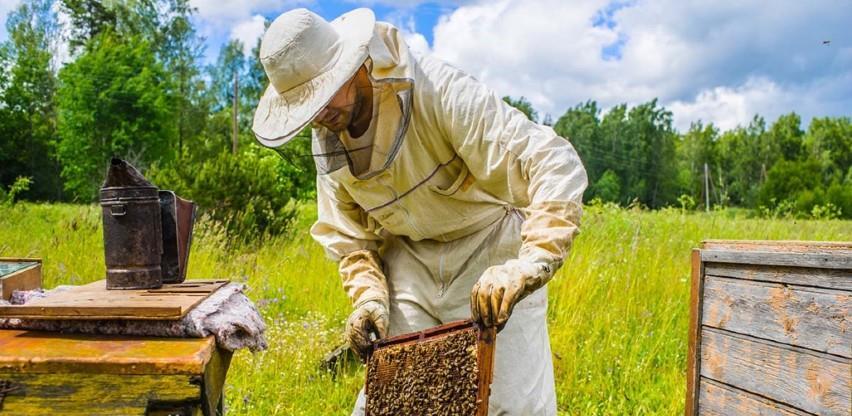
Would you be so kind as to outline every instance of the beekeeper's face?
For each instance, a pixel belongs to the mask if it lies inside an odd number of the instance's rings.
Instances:
[[[334,132],[340,132],[350,125],[360,109],[361,97],[358,86],[357,78],[362,75],[361,72],[366,70],[363,65],[356,74],[342,86],[327,105],[318,114],[314,120],[314,122]]]

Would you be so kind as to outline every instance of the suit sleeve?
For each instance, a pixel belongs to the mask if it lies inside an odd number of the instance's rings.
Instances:
[[[369,301],[381,301],[387,308],[388,302],[387,282],[382,269],[382,263],[378,253],[382,240],[375,232],[364,210],[351,198],[346,190],[327,175],[317,175],[317,197],[318,219],[310,231],[313,238],[323,246],[330,258],[339,262],[339,271],[344,288],[351,302],[356,308]]]
[[[444,129],[443,133],[467,165],[474,178],[489,192],[511,205],[522,209],[527,217],[522,227],[522,245],[518,257],[539,265],[542,280],[547,281],[566,258],[579,225],[583,192],[587,186],[586,171],[576,151],[569,141],[559,136],[549,127],[533,123],[523,113],[507,104],[496,94],[471,76],[447,65],[439,65],[436,84],[439,96],[434,110]]]

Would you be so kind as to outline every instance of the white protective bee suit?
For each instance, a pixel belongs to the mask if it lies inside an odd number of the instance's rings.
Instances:
[[[451,321],[471,318],[470,290],[487,268],[523,259],[523,264],[545,264],[539,275],[542,285],[553,275],[567,255],[580,218],[582,194],[587,184],[586,172],[573,147],[550,128],[533,123],[474,78],[449,65],[429,57],[413,58],[395,27],[379,22],[369,46],[372,81],[379,92],[370,131],[363,137],[351,140],[321,128],[314,131],[314,152],[319,171],[317,180],[318,220],[310,232],[334,259],[341,260],[341,273],[347,293],[355,306],[376,300],[389,306],[389,336],[423,329]],[[556,415],[556,405],[552,362],[546,320],[547,294],[544,286],[521,301],[498,337],[490,407],[490,415]],[[350,162],[362,142],[364,151],[372,151],[369,169],[357,168]],[[363,414],[363,390],[353,415]],[[349,152],[341,151],[343,140]]]

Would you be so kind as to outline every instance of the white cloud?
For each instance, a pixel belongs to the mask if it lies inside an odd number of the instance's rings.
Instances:
[[[231,38],[240,39],[249,52],[254,45],[254,40],[249,44],[245,44],[251,37],[258,26],[257,17],[259,15],[280,13],[296,7],[308,7],[313,4],[315,0],[190,0],[190,4],[198,10],[195,19],[196,27],[200,35],[208,40],[208,45],[213,45],[213,50],[208,50],[207,59],[212,61],[216,58],[208,54],[219,50],[218,46]]]
[[[416,55],[422,55],[427,54],[431,52],[429,44],[424,35],[420,33],[414,33],[403,30],[403,37],[410,50]]]
[[[198,14],[200,18],[209,22],[218,23],[231,23],[244,20],[254,15],[259,13],[281,11],[299,6],[303,6],[312,4],[313,0],[198,0],[190,0],[190,4],[198,9]]]
[[[624,102],[635,104],[656,98],[675,113],[678,128],[684,128],[697,118],[727,126],[747,123],[756,112],[771,119],[781,113],[797,110],[807,120],[812,116],[849,114],[852,102],[852,39],[848,34],[848,22],[852,21],[852,9],[845,0],[777,1],[770,5],[756,0],[711,2],[674,0],[620,1],[592,0],[540,0],[535,1],[505,0],[480,2],[461,7],[442,17],[434,29],[433,53],[466,70],[502,94],[527,97],[539,111],[558,117],[569,107],[591,98],[605,107]],[[831,45],[823,45],[822,40],[832,40]]]
[[[265,23],[266,19],[261,15],[255,15],[250,18],[236,24],[231,31],[230,38],[238,40],[243,44],[244,54],[249,54],[256,44],[258,39],[265,32]]]
[[[690,101],[677,100],[668,104],[668,108],[673,112],[675,125],[683,131],[694,121],[700,119],[712,121],[723,130],[746,124],[757,113],[770,121],[793,110],[807,116],[847,116],[851,115],[849,94],[852,90],[852,73],[841,76],[822,79],[802,85],[784,87],[769,79],[762,77],[749,79],[744,83],[735,87],[722,86],[700,90],[696,98]]]
[[[408,15],[406,19],[403,15],[399,15],[384,19],[399,28],[403,36],[405,42],[413,53],[417,55],[429,54],[431,50],[428,42],[424,35],[418,32],[416,27],[416,23],[413,16]]]
[[[731,129],[743,124],[744,120],[750,119],[759,109],[765,117],[772,119],[789,110],[794,101],[791,93],[780,88],[777,84],[766,78],[752,78],[742,85],[735,87],[723,86],[702,90],[693,101],[673,101],[669,106],[675,116],[675,124],[682,130],[688,128],[691,122],[698,119],[713,120],[718,127],[724,130]]]
[[[458,6],[472,2],[472,0],[347,0],[347,2],[357,6],[370,7],[377,5],[383,5],[403,9],[412,9],[422,5],[433,6]]]

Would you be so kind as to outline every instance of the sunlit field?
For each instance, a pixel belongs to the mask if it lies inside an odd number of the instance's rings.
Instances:
[[[709,213],[685,213],[679,210],[645,211],[598,206],[588,207],[570,259],[551,283],[549,316],[560,415],[681,414],[684,404],[690,263],[690,250],[703,239],[761,239],[852,240],[852,221],[826,221],[747,218],[744,211],[725,210]],[[345,362],[334,375],[320,368],[322,357],[341,343],[343,322],[350,310],[336,274],[336,265],[326,259],[322,249],[309,238],[307,231],[316,213],[312,205],[305,205],[291,234],[236,248],[232,247],[223,232],[203,220],[196,231],[189,269],[190,278],[226,278],[247,283],[249,296],[258,304],[268,324],[269,351],[256,354],[242,351],[235,355],[225,388],[228,415],[348,415],[364,376],[359,363]],[[104,268],[99,208],[93,205],[40,205],[24,203],[0,209],[0,256],[35,256],[44,258],[45,285],[80,284],[103,278]]]

